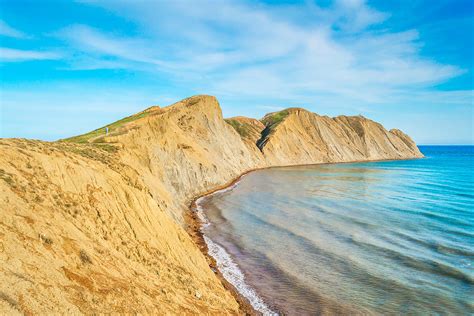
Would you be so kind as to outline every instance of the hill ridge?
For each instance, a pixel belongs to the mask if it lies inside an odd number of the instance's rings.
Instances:
[[[55,142],[47,142],[19,139],[0,139],[0,252],[2,285],[0,289],[0,313],[47,313],[52,310],[76,314],[81,313],[239,314],[239,305],[209,267],[210,263],[187,233],[184,217],[193,198],[228,183],[246,171],[268,167],[316,163],[418,158],[423,156],[410,138],[399,130],[388,131],[371,120],[322,117],[304,110],[268,118],[265,124],[255,119],[235,118],[225,120],[216,97],[200,95],[185,99],[166,107],[154,108],[142,117],[133,117],[108,129],[109,135],[102,134]],[[267,126],[271,126],[260,148],[257,144]],[[244,127],[247,133],[239,132],[235,126]]]

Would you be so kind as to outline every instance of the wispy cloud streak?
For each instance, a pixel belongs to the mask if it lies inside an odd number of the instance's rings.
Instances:
[[[28,35],[12,27],[2,20],[0,20],[0,35],[10,37],[22,39],[24,38],[28,38]]]
[[[4,48],[0,48],[0,60],[3,62],[17,62],[33,60],[51,60],[58,59],[62,56],[55,52],[44,51],[24,50],[14,49],[10,48],[6,48],[2,47]]]
[[[228,2],[203,1],[198,5],[189,6],[186,2],[138,2],[92,1],[87,3],[102,6],[135,22],[142,35],[132,38],[114,35],[83,25],[76,25],[62,31],[61,36],[77,50],[94,57],[93,67],[109,68],[113,66],[167,73],[171,80],[185,81],[213,94],[260,96],[277,94],[287,99],[304,96],[317,98],[321,94],[343,95],[370,103],[381,103],[392,96],[392,91],[426,88],[459,75],[464,71],[453,65],[444,65],[420,56],[418,51],[420,44],[417,31],[392,32],[371,29],[388,18],[389,14],[371,9],[363,0],[339,0],[326,9],[310,3],[307,7],[288,7],[288,18],[282,9],[242,2]],[[300,23],[294,16],[306,17],[305,23]],[[73,67],[80,67],[81,62],[77,60]]]

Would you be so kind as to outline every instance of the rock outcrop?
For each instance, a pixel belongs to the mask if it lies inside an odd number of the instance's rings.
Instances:
[[[397,130],[388,131],[380,124],[360,116],[351,117],[343,116],[332,118],[315,114],[302,109],[290,109],[269,115],[263,119],[272,122],[267,127],[263,137],[259,142],[259,146],[269,165],[286,165],[376,160],[413,158],[422,157],[416,145],[408,136]],[[276,116],[280,119],[275,121],[271,118]]]
[[[213,188],[223,185],[248,170],[272,166],[333,162],[418,158],[422,156],[414,142],[399,130],[386,131],[381,125],[362,117],[323,117],[302,109],[291,109],[267,115],[262,121],[240,117],[224,120],[217,99],[209,96],[195,96],[164,108],[154,107],[109,125],[107,136],[104,128],[56,143],[19,139],[0,139],[0,146],[0,290],[0,313],[136,313],[239,314],[239,305],[211,270],[205,257],[184,229],[183,215],[192,198]]]

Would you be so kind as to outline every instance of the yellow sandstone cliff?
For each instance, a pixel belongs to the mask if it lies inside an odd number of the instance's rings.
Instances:
[[[262,121],[240,117],[224,120],[217,99],[209,96],[195,96],[164,108],[154,107],[109,125],[109,134],[102,128],[87,134],[56,142],[47,142],[19,139],[0,139],[0,314],[57,313],[76,313],[215,314],[240,314],[238,303],[210,268],[206,258],[185,231],[184,215],[192,198],[232,180],[245,171],[264,167],[314,163],[417,158],[422,156],[414,142],[399,130],[386,131],[381,125],[362,117],[323,117],[302,109],[291,109],[266,115]]]

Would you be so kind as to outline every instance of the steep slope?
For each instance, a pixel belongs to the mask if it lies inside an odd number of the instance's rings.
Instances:
[[[182,213],[187,209],[188,201],[193,196],[230,180],[241,172],[242,167],[255,165],[237,133],[224,121],[216,100],[209,97],[196,97],[176,104],[153,117],[143,117],[133,121],[134,126],[124,134],[103,137],[103,143],[70,144],[66,142],[52,143],[21,140],[0,140],[1,198],[0,233],[2,237],[1,268],[0,310],[18,310],[45,313],[52,310],[89,313],[103,312],[180,313],[238,313],[238,305],[209,267],[206,259],[183,229]]]
[[[266,159],[268,164],[273,165],[307,164],[318,163],[358,161],[409,158],[417,158],[422,156],[415,144],[408,136],[399,131],[387,131],[379,124],[361,116],[353,117],[340,116],[335,118],[320,116],[302,109],[287,109],[276,124],[272,120],[266,127],[271,131],[264,132],[258,144]]]
[[[299,109],[291,109],[284,113],[274,113],[261,122],[241,117],[224,121],[217,99],[209,96],[195,96],[164,108],[154,107],[138,114],[109,125],[109,134],[102,128],[75,138],[53,143],[14,139],[0,139],[0,280],[0,313],[107,313],[238,314],[239,306],[210,268],[206,258],[185,231],[183,215],[192,198],[228,182],[247,170],[269,166],[338,161],[421,157],[412,139],[396,129],[387,133],[379,124],[366,119],[342,117],[330,119]]]
[[[162,113],[162,109],[158,106],[152,106],[143,111],[140,112],[122,119],[102,127],[87,133],[62,140],[62,141],[76,143],[99,143],[103,142],[105,136],[110,136],[123,134],[127,132],[135,126],[133,122],[142,118],[146,117],[150,115],[154,115]]]
[[[46,314],[51,312],[92,314],[100,312],[125,313],[237,313],[238,305],[209,268],[205,258],[184,230],[165,211],[167,206],[154,199],[136,171],[121,163],[117,155],[86,145],[53,144],[23,140],[1,140],[0,145],[0,209],[0,262],[0,314],[9,314],[13,312]]]
[[[256,144],[259,149],[262,150],[266,143],[268,141],[275,131],[277,126],[288,116],[291,111],[295,111],[300,109],[294,108],[289,109],[277,112],[269,113],[262,118],[261,122],[265,126],[261,133],[261,137],[257,140]]]
[[[224,120],[233,127],[239,134],[243,139],[253,144],[255,144],[261,136],[262,131],[265,129],[265,125],[260,121],[256,119],[241,116],[236,117],[232,117]]]
[[[262,134],[266,127],[262,122],[256,119],[239,116],[235,117],[224,120],[233,127],[238,133],[241,137],[247,147],[258,160],[264,160],[263,156],[259,149],[256,145],[259,140],[262,136]]]
[[[224,121],[221,110],[215,97],[197,96],[184,100],[164,109],[163,114],[143,119],[137,127],[126,134],[115,137],[105,138],[106,142],[116,142],[125,148],[120,151],[120,158],[123,163],[134,168],[138,172],[146,187],[150,189],[151,195],[170,212],[173,218],[182,223],[182,211],[186,209],[190,198],[229,181],[233,179],[246,170],[263,166],[263,161],[252,152],[244,143],[236,131]]]

